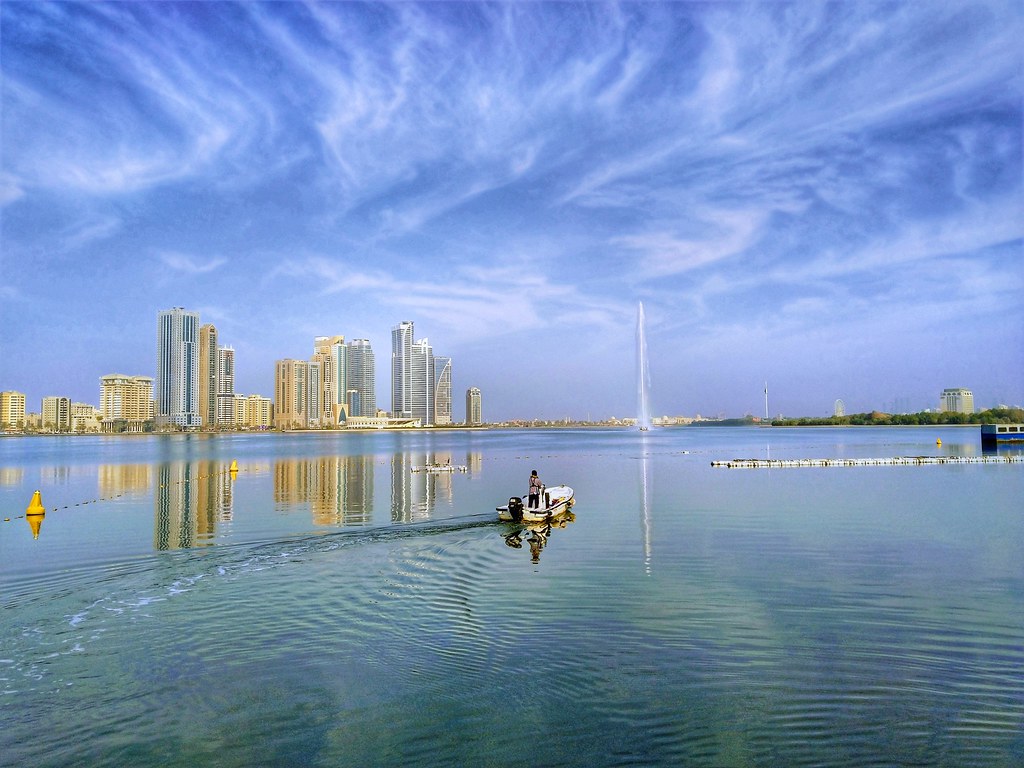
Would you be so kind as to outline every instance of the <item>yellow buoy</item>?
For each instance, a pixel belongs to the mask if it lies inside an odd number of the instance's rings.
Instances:
[[[42,504],[40,491],[36,490],[29,505],[26,510],[26,518],[33,533],[33,538],[38,540],[42,520],[45,515],[45,508]]]
[[[230,480],[234,481],[236,479],[238,471],[238,464],[236,460],[232,460],[229,471]]]
[[[41,499],[41,492],[37,489],[34,493],[30,503],[26,510],[26,515],[45,515],[45,508],[42,504]]]
[[[936,445],[941,446],[942,442],[941,439],[937,439],[936,441]]]

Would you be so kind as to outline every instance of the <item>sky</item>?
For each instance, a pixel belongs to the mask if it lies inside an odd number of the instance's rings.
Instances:
[[[967,387],[979,407],[1024,403],[1024,127],[1024,6],[1017,2],[514,3],[54,3],[5,0],[1,4],[2,138],[0,161],[0,389],[25,392],[30,412],[49,394],[97,404],[103,374],[155,375],[157,313],[177,305],[197,312],[236,353],[236,393],[272,395],[275,360],[311,357],[316,335],[369,339],[376,352],[379,407],[389,408],[390,328],[408,319],[439,355],[452,356],[454,417],[462,420],[466,388],[481,388],[485,420],[631,417],[637,414],[636,325],[643,301],[653,415],[763,415],[766,383],[771,415],[830,415],[838,398],[848,412],[937,408],[944,387]]]

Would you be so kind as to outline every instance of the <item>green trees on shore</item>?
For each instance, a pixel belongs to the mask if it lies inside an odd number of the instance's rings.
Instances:
[[[893,426],[908,425],[947,425],[997,423],[1024,423],[1024,408],[996,408],[970,414],[951,412],[924,412],[909,414],[887,414],[876,411],[865,413],[823,418],[806,417],[790,419],[776,419],[772,421],[772,426],[824,426],[865,425]]]

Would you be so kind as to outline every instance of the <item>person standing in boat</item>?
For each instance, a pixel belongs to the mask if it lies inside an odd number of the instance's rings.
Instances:
[[[538,475],[537,470],[533,470],[530,477],[529,483],[528,504],[528,508],[534,509],[538,508],[543,485]]]

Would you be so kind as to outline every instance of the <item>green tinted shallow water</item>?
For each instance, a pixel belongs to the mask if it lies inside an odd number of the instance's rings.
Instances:
[[[0,536],[0,690],[2,763],[13,765],[557,765],[836,766],[859,765],[1015,766],[1024,758],[1024,464],[991,464],[775,469],[713,469],[711,461],[735,458],[834,458],[980,454],[978,429],[701,429],[649,431],[518,431],[136,438],[5,438],[0,444]],[[566,483],[576,488],[575,520],[550,532],[534,563],[529,531],[507,545],[512,528],[494,521],[494,506],[523,491],[534,467],[548,484]],[[47,509],[36,540],[22,514],[37,488]],[[412,472],[412,466],[448,460],[470,471],[440,476]]]

